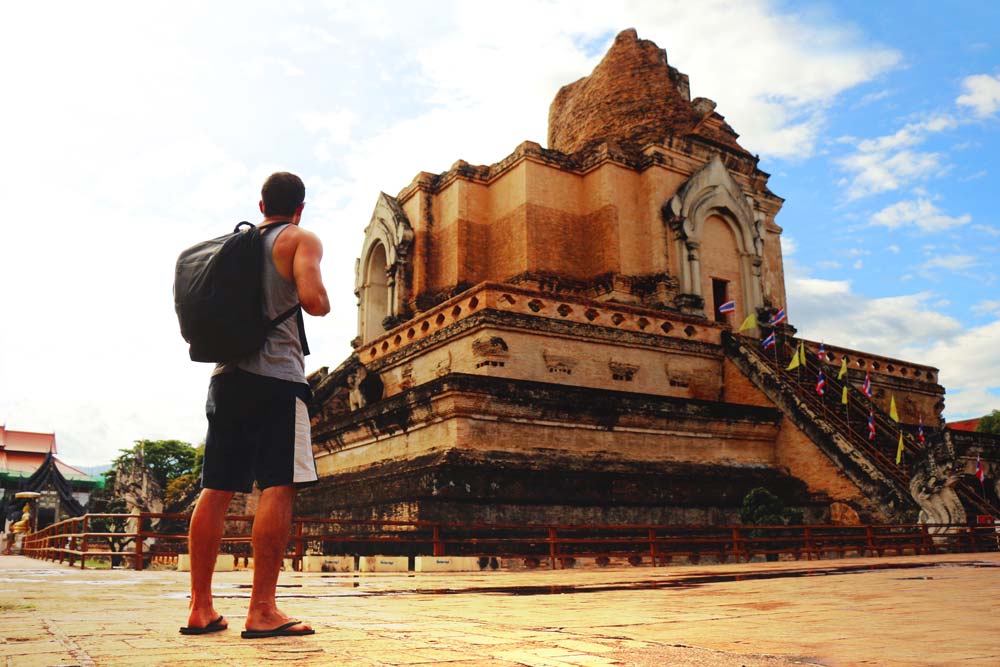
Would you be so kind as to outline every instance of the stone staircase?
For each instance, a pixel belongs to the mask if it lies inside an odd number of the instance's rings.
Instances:
[[[723,337],[723,348],[731,362],[825,453],[830,459],[869,499],[869,520],[914,521],[922,508],[929,521],[940,517],[940,512],[927,510],[940,505],[940,497],[931,501],[922,490],[926,485],[929,452],[906,426],[901,427],[852,384],[837,379],[838,367],[822,361],[806,346],[805,363],[791,372],[786,369],[799,344],[798,340],[787,338],[772,350],[763,351],[758,340],[727,333]],[[933,493],[955,493],[965,511],[954,509],[949,514],[948,519],[964,521],[966,512],[1000,515],[998,511],[961,480],[949,479],[946,484],[937,484]],[[821,396],[815,390],[820,369],[825,377],[825,393]],[[901,431],[904,445],[901,462],[897,465],[895,460]],[[869,439],[869,414],[873,417],[876,437]],[[846,383],[849,404],[842,405],[842,392]],[[933,433],[930,448],[936,438],[943,440],[944,433]]]

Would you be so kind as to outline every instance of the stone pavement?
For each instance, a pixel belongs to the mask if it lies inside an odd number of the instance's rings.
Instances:
[[[521,571],[447,574],[323,574],[283,573],[279,583],[282,607],[316,627],[315,636],[291,639],[241,640],[239,634],[248,597],[251,572],[216,574],[217,608],[230,620],[230,631],[190,638],[177,633],[187,616],[187,574],[171,571],[81,570],[16,556],[0,557],[0,667],[109,666],[234,667],[300,662],[318,666],[443,665],[450,667],[546,667],[663,666],[781,667],[801,665],[901,667],[905,665],[998,667],[1000,658],[1000,553],[725,565]]]

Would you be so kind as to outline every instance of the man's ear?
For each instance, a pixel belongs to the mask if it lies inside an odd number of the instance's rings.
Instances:
[[[293,218],[297,223],[301,218],[305,204],[304,202],[300,204],[293,215]]]
[[[266,215],[265,212],[265,206],[263,201],[262,198],[259,202],[259,209],[261,213]]]

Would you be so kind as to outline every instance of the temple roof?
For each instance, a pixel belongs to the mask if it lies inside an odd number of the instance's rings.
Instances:
[[[651,41],[639,39],[634,28],[618,33],[611,48],[590,75],[561,88],[550,106],[548,140],[549,148],[571,154],[608,142],[636,149],[672,136],[697,138],[745,155],[750,154],[736,142],[738,136],[715,110],[715,103],[705,98],[691,100],[688,77],[668,64],[666,52]]]

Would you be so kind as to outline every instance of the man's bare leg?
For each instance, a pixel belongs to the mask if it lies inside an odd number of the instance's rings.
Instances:
[[[276,607],[276,585],[289,537],[295,493],[294,485],[289,484],[267,488],[262,492],[253,525],[252,537],[254,566],[253,587],[246,622],[246,629],[255,631],[270,630],[293,620]],[[289,628],[292,632],[310,628],[305,624],[298,624]]]
[[[188,627],[198,628],[207,626],[220,616],[214,608],[211,587],[215,564],[221,542],[225,515],[234,493],[230,491],[203,489],[198,500],[190,522],[189,537],[189,554],[191,562],[191,600]],[[223,620],[222,625],[228,624]]]

